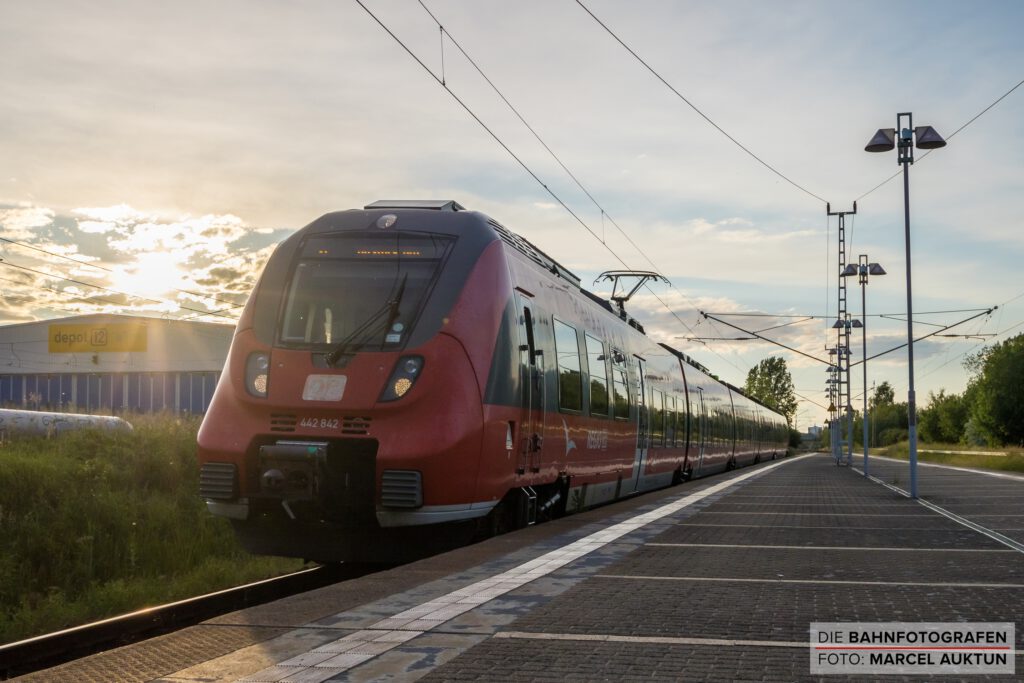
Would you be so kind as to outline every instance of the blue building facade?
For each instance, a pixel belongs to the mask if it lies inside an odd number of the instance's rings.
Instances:
[[[99,414],[114,414],[127,411],[205,414],[221,374],[234,329],[232,325],[117,315],[88,315],[62,319],[0,326],[0,407]]]
[[[148,412],[167,411],[201,414],[206,412],[221,372],[155,372],[149,373],[6,374],[0,374],[0,407],[90,413],[114,413],[124,411]]]

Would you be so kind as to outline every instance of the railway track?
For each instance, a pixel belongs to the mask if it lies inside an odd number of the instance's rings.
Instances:
[[[59,664],[91,654],[110,649],[189,626],[221,614],[264,603],[372,573],[381,569],[379,565],[338,564],[317,566],[293,573],[134,612],[0,646],[0,681]]]

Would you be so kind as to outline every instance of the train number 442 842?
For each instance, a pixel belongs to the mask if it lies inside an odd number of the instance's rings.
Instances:
[[[338,418],[323,418],[303,417],[300,421],[300,426],[305,428],[320,429],[338,429],[340,423]]]

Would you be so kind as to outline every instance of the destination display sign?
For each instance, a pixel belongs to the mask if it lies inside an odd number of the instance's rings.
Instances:
[[[104,352],[145,352],[147,348],[147,327],[139,323],[110,323],[106,324],[53,324],[48,326],[48,349],[49,353]]]

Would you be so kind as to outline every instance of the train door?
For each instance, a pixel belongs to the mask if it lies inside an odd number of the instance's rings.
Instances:
[[[691,417],[696,427],[694,446],[696,450],[696,465],[693,469],[694,475],[699,475],[701,472],[705,450],[708,428],[708,420],[702,387],[695,387],[696,391],[694,392],[696,396],[694,403],[695,416]]]
[[[626,487],[626,492],[633,492],[638,490],[641,476],[647,455],[649,444],[649,418],[647,401],[646,368],[646,361],[635,356],[637,374],[634,386],[636,401],[636,423],[637,439],[633,472],[630,486]]]
[[[522,474],[528,469],[533,472],[539,471],[541,450],[543,445],[545,392],[544,369],[544,358],[536,328],[535,308],[531,300],[517,292],[520,348],[520,379],[522,408],[519,433],[517,472]]]

